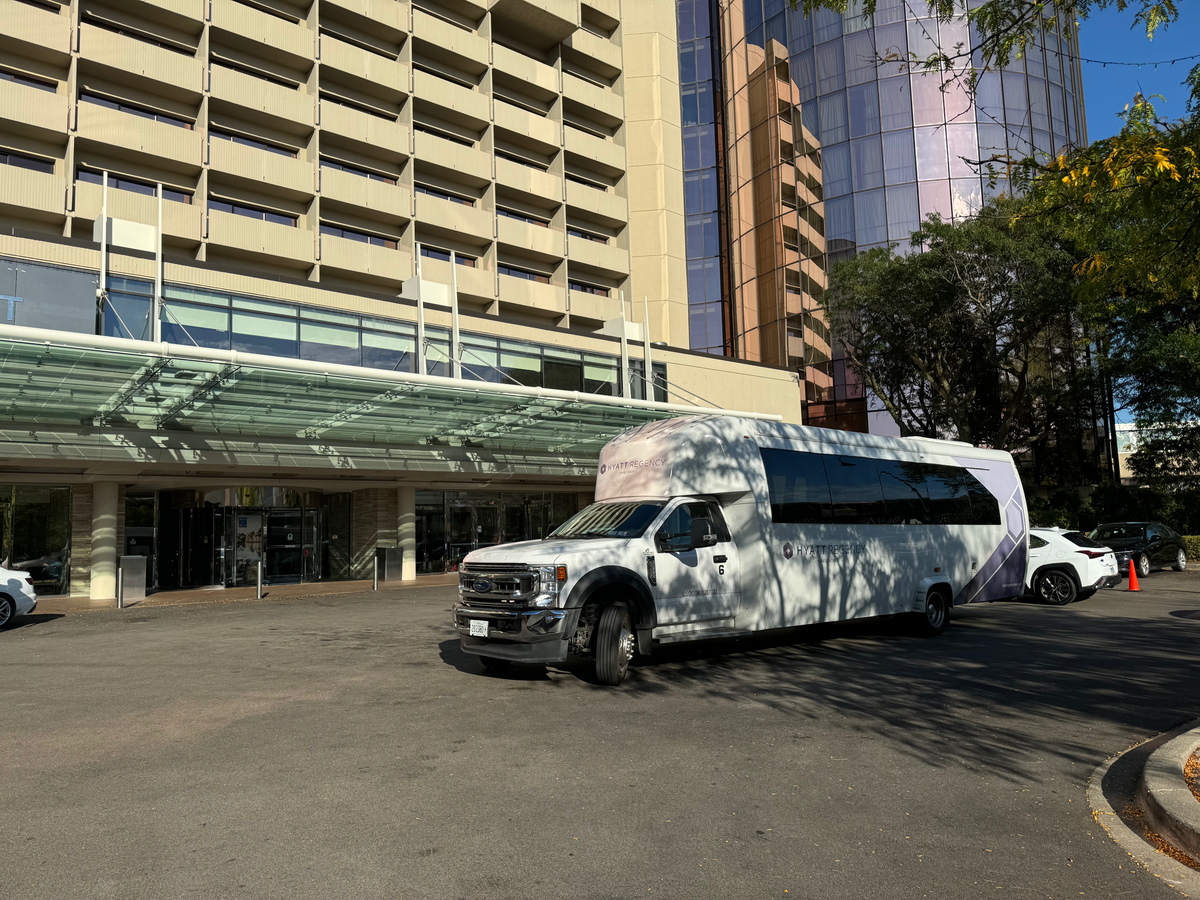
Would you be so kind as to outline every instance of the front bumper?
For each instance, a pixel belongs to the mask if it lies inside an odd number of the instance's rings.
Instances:
[[[452,608],[453,624],[460,636],[462,649],[466,652],[521,662],[540,663],[563,662],[568,656],[568,639],[575,631],[580,613],[580,609],[494,609],[469,606],[459,603]],[[470,620],[483,620],[488,622],[488,637],[475,637],[470,634]]]

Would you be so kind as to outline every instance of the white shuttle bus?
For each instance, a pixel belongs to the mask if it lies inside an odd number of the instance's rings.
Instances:
[[[464,651],[480,656],[489,668],[516,663],[558,663],[577,656],[594,658],[598,681],[620,684],[635,652],[648,656],[656,645],[898,613],[928,635],[943,631],[951,606],[1023,594],[1028,528],[1024,492],[1010,454],[960,443],[917,438],[891,438],[733,417],[698,416],[659,421],[622,433],[601,450],[594,503],[562,524],[546,538],[477,550],[464,559],[453,617]]]

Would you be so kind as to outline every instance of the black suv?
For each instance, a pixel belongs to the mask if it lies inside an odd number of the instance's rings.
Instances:
[[[1111,548],[1116,554],[1119,571],[1126,575],[1132,558],[1138,575],[1143,578],[1155,568],[1171,567],[1176,571],[1183,571],[1187,563],[1182,537],[1168,527],[1158,522],[1126,522],[1103,524],[1088,534],[1090,538]]]

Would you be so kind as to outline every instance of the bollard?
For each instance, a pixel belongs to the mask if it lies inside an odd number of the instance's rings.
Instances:
[[[123,569],[118,568],[117,577],[117,603],[118,609],[123,609],[123,596],[124,592],[123,587]]]
[[[373,591],[378,591],[379,587],[379,567],[378,556],[376,556],[373,565]]]
[[[257,575],[257,599],[260,600],[263,598],[263,564],[261,560],[259,560],[256,565]]]

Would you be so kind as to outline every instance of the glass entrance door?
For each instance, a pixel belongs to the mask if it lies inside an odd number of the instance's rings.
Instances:
[[[303,575],[303,550],[302,513],[300,509],[266,509],[265,580],[275,584],[300,582]]]

